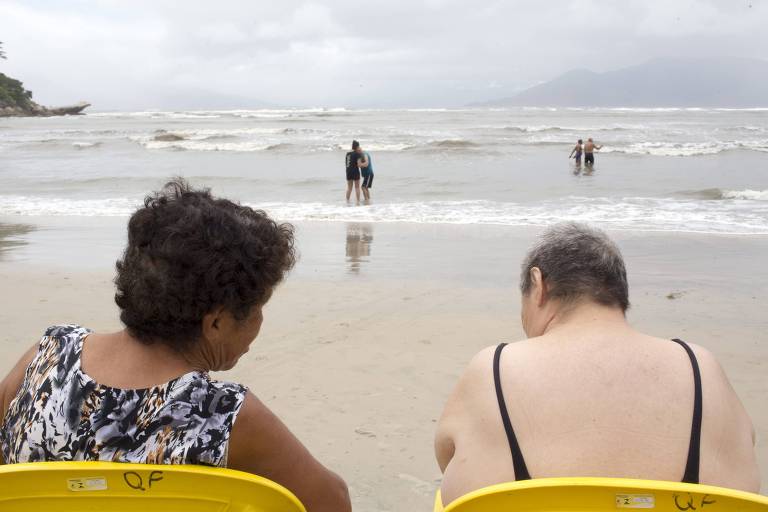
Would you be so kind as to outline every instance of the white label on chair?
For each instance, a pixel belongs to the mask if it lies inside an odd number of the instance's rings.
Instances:
[[[81,491],[96,491],[107,490],[107,483],[106,478],[100,477],[96,477],[94,478],[67,479],[67,483],[69,490],[78,492]]]
[[[651,494],[616,494],[616,508],[648,509],[655,508],[655,497]]]

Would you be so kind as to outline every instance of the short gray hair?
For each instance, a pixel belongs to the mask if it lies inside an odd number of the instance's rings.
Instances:
[[[554,225],[546,230],[526,256],[522,265],[520,288],[522,293],[527,295],[532,285],[530,270],[535,267],[539,267],[543,279],[547,284],[549,296],[568,302],[575,302],[583,298],[589,298],[600,304],[620,307],[624,312],[629,308],[628,285],[625,266],[619,248],[603,231],[581,223],[570,222]]]

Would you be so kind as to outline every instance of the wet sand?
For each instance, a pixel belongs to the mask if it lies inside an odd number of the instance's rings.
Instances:
[[[263,332],[236,368],[220,377],[243,382],[273,408],[318,457],[348,480],[356,511],[429,510],[440,476],[432,451],[434,427],[445,400],[463,367],[477,350],[502,340],[513,341],[524,337],[519,321],[519,293],[516,288],[519,262],[537,230],[527,228],[385,224],[304,223],[297,226],[301,262],[267,307]],[[764,493],[768,484],[768,412],[763,406],[768,390],[768,320],[764,314],[768,296],[768,270],[761,262],[768,249],[768,237],[737,237],[613,232],[627,260],[633,305],[628,318],[637,328],[662,337],[680,337],[714,351],[755,422]],[[48,325],[74,322],[99,330],[119,329],[112,285],[112,265],[122,243],[122,219],[80,229],[45,224],[21,237],[27,242],[0,253],[0,345],[5,350],[0,365],[3,374]]]
[[[3,256],[18,248],[27,244],[26,236],[35,229],[33,225],[20,223],[0,223],[0,261],[2,261]]]

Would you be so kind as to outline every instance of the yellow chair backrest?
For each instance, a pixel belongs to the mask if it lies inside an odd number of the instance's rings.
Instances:
[[[97,511],[102,512],[246,512],[306,512],[300,501],[285,488],[267,479],[235,470],[186,465],[157,465],[98,462],[42,462],[0,466],[0,512],[38,511],[51,512]]]
[[[543,478],[491,486],[466,494],[444,507],[438,490],[435,502],[434,512],[594,512],[628,510],[652,510],[656,512],[768,512],[768,498],[760,495],[712,486],[645,480],[608,478]]]

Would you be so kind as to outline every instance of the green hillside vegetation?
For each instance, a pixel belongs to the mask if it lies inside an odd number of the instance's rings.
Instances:
[[[9,77],[0,72],[0,108],[11,107],[13,108],[28,109],[32,107],[32,93],[24,89],[22,82]],[[2,47],[3,42],[0,42],[0,59],[6,59],[6,55]]]
[[[33,105],[32,100],[32,93],[24,88],[22,82],[9,77],[0,72],[0,108],[8,107],[24,109],[31,109]]]
[[[90,106],[88,102],[81,102],[75,105],[60,107],[50,108],[39,105],[32,100],[32,92],[25,89],[20,81],[0,73],[0,117],[28,117],[32,116],[41,117],[64,115],[74,115],[81,114],[84,109]],[[7,58],[0,41],[0,60],[4,60]]]

